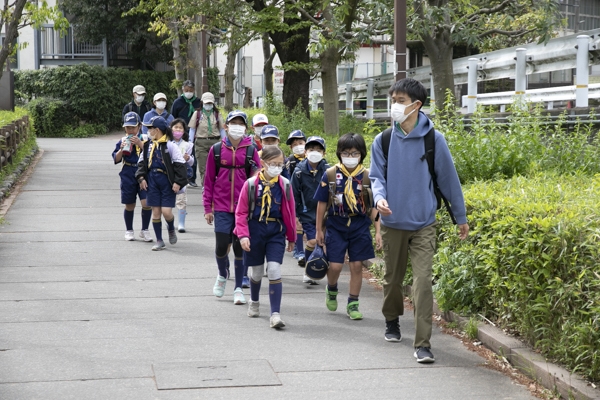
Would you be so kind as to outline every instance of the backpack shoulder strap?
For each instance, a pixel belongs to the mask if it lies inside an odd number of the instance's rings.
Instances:
[[[333,166],[326,169],[327,180],[328,182],[329,195],[327,207],[326,212],[332,207],[333,203],[333,197],[335,193],[336,183],[336,178],[335,178],[337,166]]]
[[[290,181],[286,178],[282,176],[281,177],[282,182],[283,180],[284,185],[284,189],[286,196],[288,200],[293,196],[291,192],[291,186]]]
[[[372,208],[373,202],[373,196],[369,174],[370,170],[366,169],[363,171],[362,186],[362,194],[363,200],[365,207],[365,212],[368,217],[370,217],[370,213]]]
[[[221,165],[221,154],[222,142],[220,141],[213,145],[213,153],[215,165],[215,176],[218,176]]]
[[[388,128],[382,132],[381,143],[385,161],[384,170],[384,177],[387,181],[387,170],[388,158],[390,143],[391,142],[392,128]]]
[[[248,216],[248,220],[252,219],[256,204],[256,181],[255,177],[252,177],[247,180],[248,184]]]
[[[217,129],[219,129],[220,131],[221,128],[219,120],[220,116],[218,109],[215,106],[214,109],[214,114],[216,121]]]
[[[255,146],[252,144],[247,147],[246,151],[245,162],[245,167],[246,177],[249,178],[252,176],[252,169],[253,159],[254,153],[256,150]]]

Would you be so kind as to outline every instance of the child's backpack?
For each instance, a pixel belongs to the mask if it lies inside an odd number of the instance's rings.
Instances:
[[[252,177],[247,180],[248,184],[248,211],[249,209],[248,216],[248,220],[252,219],[253,215],[256,205],[256,180],[259,178]],[[284,183],[284,190],[288,201],[293,195],[291,192],[291,186],[289,180],[281,175],[280,179],[282,179]]]
[[[373,195],[370,180],[368,175],[370,170],[365,169],[362,174],[363,176],[361,185],[362,185],[361,195],[363,202],[365,206],[365,213],[369,218],[372,209],[373,201]],[[336,181],[336,173],[337,167],[333,166],[326,170],[327,178],[329,185],[329,198],[327,208],[327,213],[333,204],[333,197],[336,193],[337,184]]]
[[[437,209],[440,209],[442,200],[450,216],[453,223],[457,225],[457,223],[448,201],[442,194],[437,183],[437,180],[435,172],[435,131],[433,126],[424,137],[424,142],[425,154],[421,157],[421,161],[427,160],[429,171],[433,181],[434,191],[437,201]],[[392,128],[388,128],[382,132],[382,148],[386,164],[384,170],[384,178],[387,179],[387,168],[388,156],[392,132]]]
[[[229,169],[234,169],[245,168],[246,178],[250,178],[252,174],[252,166],[255,165],[253,158],[256,148],[252,145],[247,146],[244,166],[230,165],[221,165],[221,156],[222,142],[220,141],[213,145],[213,153],[215,165],[215,176],[218,176],[221,167]]]

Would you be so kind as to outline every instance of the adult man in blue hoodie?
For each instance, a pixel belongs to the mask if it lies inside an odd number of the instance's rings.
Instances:
[[[421,83],[412,79],[403,79],[394,83],[388,91],[393,103],[391,109],[393,124],[387,160],[382,145],[382,134],[377,135],[372,145],[370,173],[374,202],[381,216],[381,228],[386,269],[383,280],[384,298],[382,312],[386,320],[385,340],[399,342],[401,338],[399,316],[404,314],[404,297],[402,287],[409,254],[413,273],[413,298],[416,329],[414,343],[414,355],[419,363],[431,363],[435,361],[431,351],[432,317],[433,312],[432,267],[436,244],[436,218],[437,200],[425,153],[424,137],[433,127],[432,121],[420,110],[427,97],[427,92]],[[447,144],[442,134],[435,130],[435,148],[434,161],[437,183],[441,192],[450,203],[459,228],[459,237],[465,240],[469,231],[461,185]]]

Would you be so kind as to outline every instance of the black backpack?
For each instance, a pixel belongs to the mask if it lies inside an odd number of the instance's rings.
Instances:
[[[439,188],[435,172],[434,157],[435,159],[435,131],[433,126],[424,137],[424,144],[425,152],[420,161],[427,160],[429,171],[433,180],[434,191],[437,201],[437,209],[440,209],[442,201],[443,201],[453,223],[457,225],[457,222],[452,211],[448,200],[444,197]],[[389,128],[383,131],[381,140],[382,148],[386,164],[384,170],[384,177],[387,181],[387,168],[388,156],[392,132],[392,128]]]
[[[247,179],[251,177],[252,173],[252,167],[256,165],[253,160],[254,153],[256,149],[254,145],[247,146],[244,166],[230,165],[221,165],[221,155],[222,143],[221,141],[213,145],[213,153],[215,164],[215,176],[218,176],[221,167],[229,169],[234,169],[245,168],[246,176]]]

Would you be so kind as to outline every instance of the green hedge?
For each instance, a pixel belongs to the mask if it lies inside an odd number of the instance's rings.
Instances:
[[[444,216],[440,233],[439,250],[435,258],[436,296],[441,308],[469,314],[482,314],[504,327],[515,331],[545,355],[594,381],[600,381],[600,220],[600,176],[546,174],[528,178],[518,176],[508,180],[475,183],[464,188],[471,230],[470,238],[464,242],[458,239],[455,227]]]
[[[135,71],[119,68],[106,68],[84,64],[80,65],[39,70],[17,71],[15,75],[15,88],[25,102],[29,101],[34,98],[52,98],[63,102],[68,105],[70,112],[69,123],[102,125],[109,129],[120,127],[123,107],[132,100],[132,88],[138,84],[144,85],[147,91],[147,98],[151,101],[154,94],[158,92],[164,92],[168,97],[168,108],[178,94],[170,87],[175,75],[171,72]],[[60,132],[62,127],[55,127],[54,132]]]

